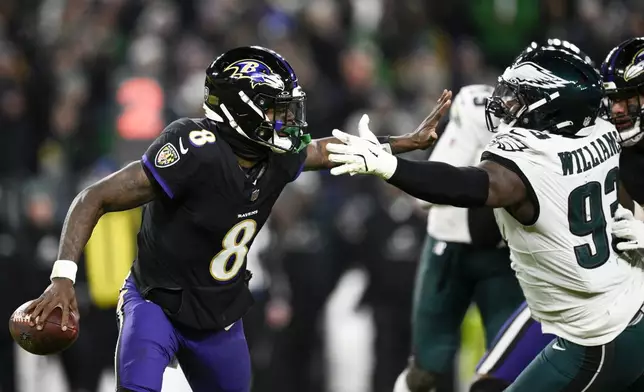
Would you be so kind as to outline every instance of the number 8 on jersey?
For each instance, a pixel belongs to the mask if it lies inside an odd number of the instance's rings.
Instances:
[[[243,264],[249,250],[248,245],[255,235],[257,226],[256,221],[249,219],[238,223],[229,230],[222,241],[222,250],[211,259],[210,270],[211,276],[218,281],[224,282],[230,280],[236,276]]]

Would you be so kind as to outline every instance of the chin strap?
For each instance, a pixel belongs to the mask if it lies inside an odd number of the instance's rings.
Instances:
[[[255,162],[263,160],[267,158],[271,150],[263,145],[256,143],[245,137],[240,135],[234,130],[229,127],[226,123],[220,123],[216,125],[220,130],[220,135],[230,146],[235,154],[236,155],[243,159]]]
[[[202,106],[205,112],[205,117],[211,120],[219,123],[223,123],[224,121],[218,114],[211,109],[204,103],[203,106]]]
[[[205,112],[205,117],[214,122],[221,131],[220,135],[231,147],[236,155],[243,159],[251,161],[259,161],[267,158],[270,150],[266,147],[252,140],[246,136],[236,124],[228,124],[224,119],[211,109],[204,103],[203,108]]]

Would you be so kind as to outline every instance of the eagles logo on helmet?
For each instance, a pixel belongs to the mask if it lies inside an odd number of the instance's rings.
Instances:
[[[498,126],[497,119],[510,126],[517,124],[522,127],[569,137],[576,135],[580,129],[592,125],[600,110],[603,93],[600,75],[594,67],[577,54],[567,49],[560,49],[551,45],[536,48],[531,45],[512,64],[500,77],[492,95],[486,102],[486,119],[489,130],[495,131]]]
[[[502,77],[509,82],[519,84],[524,84],[536,87],[551,88],[555,88],[564,87],[571,82],[556,75],[550,71],[532,62],[527,61],[510,67],[504,72]]]

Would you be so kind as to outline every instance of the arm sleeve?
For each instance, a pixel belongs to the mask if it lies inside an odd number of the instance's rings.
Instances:
[[[487,172],[477,167],[456,167],[440,162],[409,161],[398,157],[397,169],[388,182],[414,197],[436,204],[444,204],[459,207],[477,207],[484,206],[487,200],[489,188],[489,178]]]
[[[190,180],[197,171],[199,166],[198,157],[191,153],[189,148],[187,152],[184,148],[184,144],[189,145],[188,141],[181,137],[176,129],[171,128],[171,124],[150,146],[142,157],[142,162],[146,173],[150,179],[164,195],[171,199],[175,199],[182,196],[189,188]]]

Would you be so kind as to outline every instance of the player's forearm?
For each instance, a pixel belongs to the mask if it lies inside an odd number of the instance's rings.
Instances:
[[[97,191],[90,187],[79,194],[74,200],[71,205],[65,220],[62,231],[58,256],[58,260],[65,260],[78,261],[89,239],[94,228],[105,211],[102,207],[102,203]]]
[[[489,185],[489,176],[484,170],[474,167],[456,167],[440,162],[413,161],[397,158],[398,162],[394,173],[388,182],[411,195],[434,204],[442,204],[460,207],[480,207],[485,205],[488,197]]]
[[[411,134],[407,134],[399,136],[395,136],[377,137],[381,144],[389,144],[390,150],[391,148],[391,153],[395,155],[413,151],[420,149],[427,148],[423,145]]]
[[[91,235],[94,228],[102,215],[108,212],[128,210],[144,204],[152,200],[155,194],[154,189],[143,169],[140,162],[134,162],[117,172],[88,187],[76,196],[69,209],[62,230],[58,259],[78,261]]]
[[[329,143],[341,143],[336,138],[330,137],[329,138],[315,139],[307,146],[307,156],[304,165],[304,171],[321,170],[331,168],[338,165],[329,161],[326,146]]]

